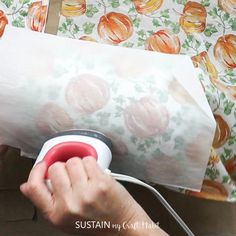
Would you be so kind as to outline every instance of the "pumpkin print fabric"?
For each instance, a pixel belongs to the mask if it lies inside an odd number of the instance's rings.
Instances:
[[[34,31],[43,32],[45,28],[49,1],[47,0],[0,0],[0,37],[2,36],[6,25],[9,24],[16,27],[26,28]]]
[[[58,35],[79,39],[133,48],[173,54],[185,54],[190,56],[195,67],[200,68],[208,76],[200,79],[217,124],[215,135],[201,193],[179,190],[191,195],[212,199],[228,201],[236,201],[236,189],[234,180],[236,175],[236,107],[235,103],[236,93],[236,0],[220,0],[216,1],[204,0],[193,1],[181,0],[100,0],[96,1],[88,0],[63,0]],[[173,84],[170,88],[174,91],[179,88]],[[199,136],[196,141],[204,142],[203,137]],[[137,130],[143,136],[147,131]],[[76,9],[83,9],[78,15]]]

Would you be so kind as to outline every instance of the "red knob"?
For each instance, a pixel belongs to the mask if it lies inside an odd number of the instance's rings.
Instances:
[[[97,154],[96,149],[92,146],[86,143],[80,142],[64,142],[56,145],[51,148],[46,154],[43,160],[44,160],[47,166],[47,170],[53,163],[58,162],[65,162],[69,159],[75,157],[83,158],[87,156],[93,156],[97,161]],[[46,173],[45,178],[48,178],[48,173]]]

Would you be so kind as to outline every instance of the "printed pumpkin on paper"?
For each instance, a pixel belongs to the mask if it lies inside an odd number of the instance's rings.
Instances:
[[[232,179],[236,166],[235,158],[236,154],[236,70],[236,1],[232,0],[220,0],[216,1],[204,0],[191,1],[183,0],[100,0],[96,1],[88,0],[63,0],[58,35],[79,39],[141,49],[173,54],[186,54],[191,56],[193,63],[196,68],[200,68],[208,77],[199,77],[217,123],[217,127],[212,147],[218,162],[209,161],[203,184],[203,194],[190,194],[208,198],[222,200],[236,201],[236,188]],[[172,91],[179,90],[173,84]],[[136,70],[141,70],[139,66]]]
[[[0,37],[2,36],[6,25],[7,24],[18,27],[27,28],[31,30],[40,32],[44,31],[46,22],[48,6],[48,1],[42,0],[44,1],[26,0],[1,0],[0,3]]]

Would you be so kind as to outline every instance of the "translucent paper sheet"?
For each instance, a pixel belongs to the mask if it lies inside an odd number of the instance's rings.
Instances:
[[[98,130],[111,138],[113,145],[113,153],[112,170],[134,176],[145,180],[167,185],[199,190],[203,179],[215,130],[215,122],[198,78],[198,74],[189,57],[178,55],[169,55],[99,44],[95,43],[62,38],[55,36],[26,31],[22,29],[7,27],[0,43],[0,104],[1,108],[0,119],[0,131],[1,143],[21,148],[22,152],[35,159],[42,144],[52,134],[61,131],[78,128]]]

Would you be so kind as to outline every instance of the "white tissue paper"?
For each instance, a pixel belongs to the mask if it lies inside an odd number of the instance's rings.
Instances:
[[[198,78],[200,71],[196,70],[188,56],[163,54],[159,53],[99,44],[92,42],[81,41],[28,31],[8,26],[0,42],[0,143],[10,145],[21,149],[23,153],[29,157],[36,158],[41,146],[51,135],[61,131],[73,129],[92,129],[102,132],[112,140],[113,150],[112,170],[156,183],[196,190],[200,190],[205,171],[215,130],[215,122],[211,111]]]

